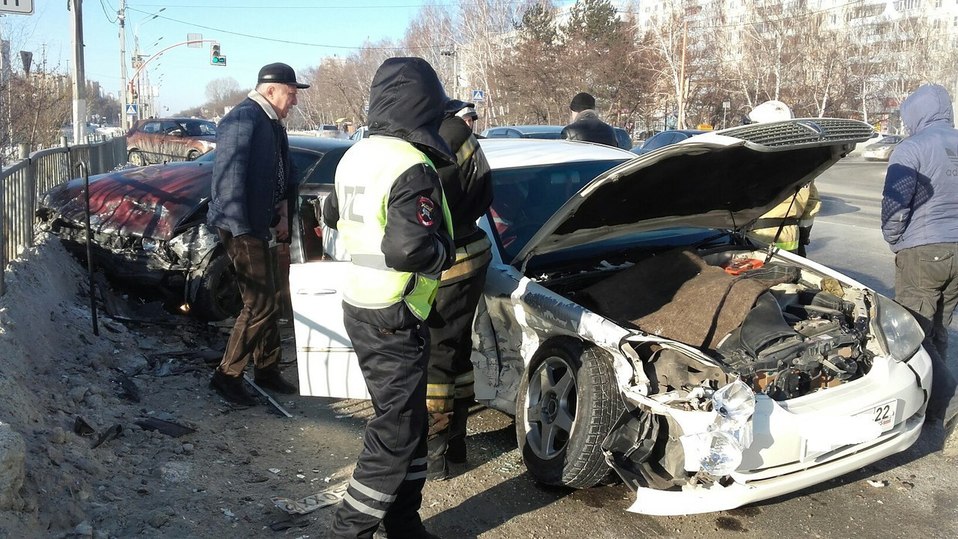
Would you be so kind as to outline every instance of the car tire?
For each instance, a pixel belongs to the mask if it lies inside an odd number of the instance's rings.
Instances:
[[[539,349],[521,380],[516,402],[516,421],[517,439],[524,463],[533,477],[542,484],[577,488],[588,488],[608,481],[610,471],[601,448],[602,442],[624,409],[616,387],[613,367],[607,355],[597,347],[569,339],[550,342]]]
[[[187,155],[186,158],[187,161],[193,161],[197,159],[201,155],[198,151],[194,150],[190,150]]]
[[[128,154],[128,161],[132,164],[136,166],[144,166],[148,164],[145,158],[141,152],[137,150],[130,150]]]
[[[225,252],[217,252],[198,278],[198,283],[192,288],[193,292],[190,304],[190,313],[199,320],[215,322],[236,316],[242,306],[242,301],[232,263]]]

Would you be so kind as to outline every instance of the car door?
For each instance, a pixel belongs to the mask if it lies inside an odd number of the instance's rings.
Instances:
[[[290,289],[294,320],[294,325],[300,394],[306,396],[364,399],[370,398],[360,369],[357,356],[345,331],[342,307],[342,284],[352,267],[351,262],[316,261],[290,265]]]

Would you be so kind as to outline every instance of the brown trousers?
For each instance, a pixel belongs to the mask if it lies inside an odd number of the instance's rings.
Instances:
[[[246,235],[235,237],[227,231],[219,229],[219,236],[234,266],[238,285],[243,302],[243,306],[235,321],[223,358],[218,368],[224,375],[240,377],[251,359],[256,369],[261,370],[276,366],[281,357],[279,325],[279,295],[276,282],[277,259],[265,240]]]

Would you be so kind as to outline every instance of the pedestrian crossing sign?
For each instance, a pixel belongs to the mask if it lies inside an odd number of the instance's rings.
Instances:
[[[473,89],[472,94],[471,101],[475,103],[484,102],[484,90],[480,89]]]
[[[136,103],[127,103],[125,107],[125,113],[128,115],[137,115],[138,113],[138,104]]]

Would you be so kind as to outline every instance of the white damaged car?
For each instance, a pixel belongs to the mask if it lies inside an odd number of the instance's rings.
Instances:
[[[872,133],[869,125],[851,120],[801,119],[767,124],[756,124],[705,134],[639,157],[614,148],[562,141],[482,140],[482,146],[493,169],[495,196],[492,211],[480,221],[495,243],[483,302],[476,317],[473,345],[477,401],[515,416],[518,443],[530,474],[539,482],[584,489],[620,478],[637,493],[629,511],[660,515],[719,511],[793,492],[859,468],[909,447],[920,434],[931,384],[931,362],[921,346],[922,332],[907,310],[848,277],[801,257],[751,242],[744,235],[751,222],[821,173]],[[350,267],[341,261],[293,264],[291,278],[301,392],[305,395],[365,398],[365,385],[343,327],[336,279]]]

